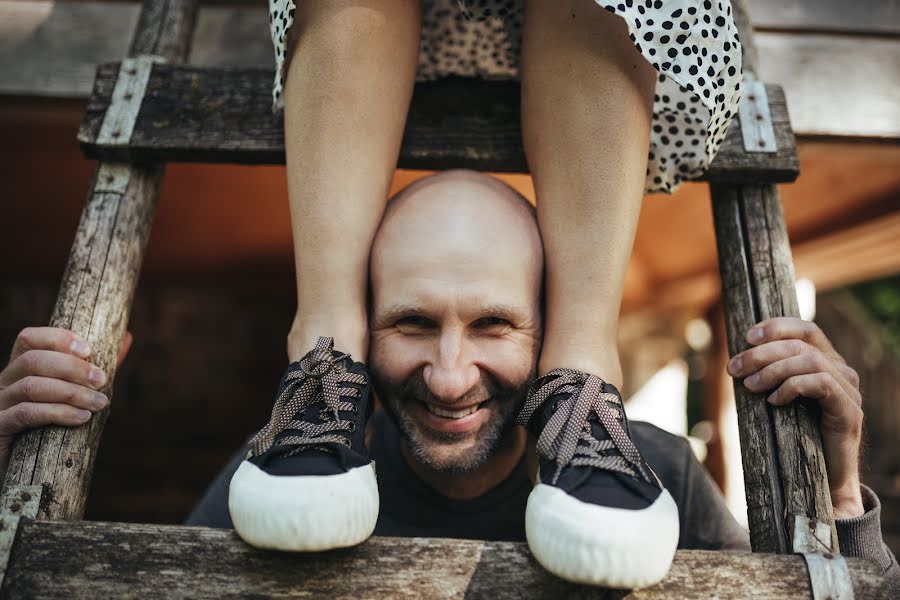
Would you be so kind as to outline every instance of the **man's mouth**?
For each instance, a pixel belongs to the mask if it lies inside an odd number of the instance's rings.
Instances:
[[[483,403],[476,404],[456,411],[440,407],[430,403],[425,402],[424,404],[426,408],[431,414],[442,417],[454,419],[460,419],[472,414],[478,410]]]

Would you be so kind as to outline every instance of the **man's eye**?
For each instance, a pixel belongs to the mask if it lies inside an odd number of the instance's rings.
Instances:
[[[480,319],[476,322],[476,326],[486,328],[505,327],[510,325],[509,321],[505,319],[497,317],[487,317]]]
[[[433,325],[433,322],[429,319],[419,316],[408,316],[400,319],[396,322],[396,326],[408,328],[427,328]]]

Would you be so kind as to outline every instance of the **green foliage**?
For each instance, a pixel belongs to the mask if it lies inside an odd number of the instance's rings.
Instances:
[[[883,325],[886,333],[895,349],[900,349],[900,274],[889,277],[858,284],[847,288],[850,293],[866,306],[871,315]]]

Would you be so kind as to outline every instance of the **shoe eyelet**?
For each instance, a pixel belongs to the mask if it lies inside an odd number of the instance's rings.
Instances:
[[[349,432],[351,433],[355,432],[356,428],[356,426],[355,422],[351,421],[350,422],[350,427]]]

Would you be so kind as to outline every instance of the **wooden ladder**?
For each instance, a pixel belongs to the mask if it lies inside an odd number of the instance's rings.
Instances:
[[[101,411],[82,427],[47,427],[25,433],[16,440],[0,497],[0,571],[2,596],[60,595],[221,597],[226,595],[355,594],[387,596],[482,595],[500,598],[525,595],[557,597],[574,593],[571,585],[548,574],[533,561],[525,543],[409,538],[375,538],[355,548],[326,553],[297,555],[261,551],[244,544],[231,530],[81,521],[95,459],[108,411]],[[196,0],[145,0],[127,58],[120,64],[100,65],[78,138],[86,154],[98,162],[50,324],[72,330],[92,343],[95,362],[111,376],[105,392],[111,397],[118,345],[124,334],[166,162],[181,161],[284,164],[283,120],[270,110],[272,71],[249,69],[203,69],[182,65],[188,54],[197,11]],[[814,404],[803,401],[775,409],[737,382],[735,386],[753,553],[679,551],[667,579],[637,595],[663,598],[699,595],[795,597],[810,592],[811,562],[791,553],[804,552],[829,557],[839,552]],[[776,183],[793,182],[800,168],[782,88],[753,81],[755,58],[750,31],[739,1],[733,4],[745,51],[745,99],[719,153],[703,178],[711,188],[730,355],[746,350],[743,334],[756,322],[778,315],[798,316],[790,249]],[[427,169],[468,168],[505,172],[528,172],[521,142],[518,83],[454,79],[416,85],[399,161],[400,168]],[[849,558],[844,563],[858,599],[874,595],[882,577],[876,564]],[[607,590],[578,590],[605,597]]]

